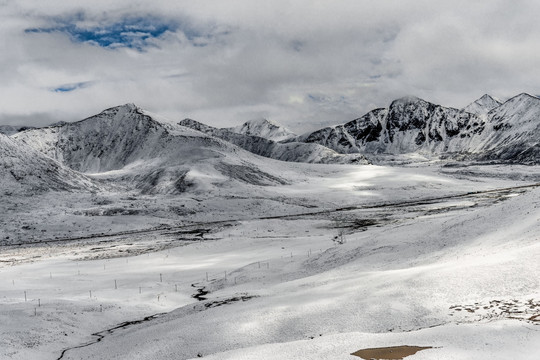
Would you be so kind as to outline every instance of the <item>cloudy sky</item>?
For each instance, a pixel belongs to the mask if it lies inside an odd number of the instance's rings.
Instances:
[[[188,117],[216,126],[231,126],[250,119],[264,117],[285,124],[297,133],[354,119],[374,108],[387,106],[391,100],[406,95],[414,95],[439,104],[461,108],[485,93],[504,99],[522,92],[540,95],[540,2],[536,0],[489,1],[459,0],[378,0],[324,1],[312,0],[262,1],[98,0],[86,1],[0,0],[0,124],[24,124],[43,125],[60,120],[75,121],[94,114],[106,108],[130,102],[150,111],[178,120]]]

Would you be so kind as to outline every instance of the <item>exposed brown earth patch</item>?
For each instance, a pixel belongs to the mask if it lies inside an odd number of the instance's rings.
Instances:
[[[487,303],[477,303],[466,305],[454,305],[449,308],[451,311],[450,315],[457,319],[457,322],[466,322],[486,320],[507,319],[512,319],[524,321],[535,324],[540,324],[540,301],[533,299],[524,300],[509,299],[507,300],[492,300]]]
[[[411,355],[413,355],[420,351],[433,348],[434,347],[428,347],[410,346],[405,345],[401,346],[389,347],[363,349],[351,354],[366,360],[370,360],[374,359],[379,360],[399,360]]]

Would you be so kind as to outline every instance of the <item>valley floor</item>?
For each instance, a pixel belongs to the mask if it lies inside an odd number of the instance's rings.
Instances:
[[[60,196],[51,193],[31,198],[9,198],[2,202],[0,262],[0,359],[299,359],[356,359],[351,354],[361,349],[405,345],[431,347],[406,359],[538,359],[540,355],[540,174],[539,167],[505,166],[442,167],[438,162],[399,167],[327,165],[294,165],[302,177],[290,185],[258,188],[252,193],[212,193],[178,197],[122,195],[115,193]]]

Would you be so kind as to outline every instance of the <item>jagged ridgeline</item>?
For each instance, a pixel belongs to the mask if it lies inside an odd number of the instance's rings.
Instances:
[[[397,154],[418,153],[432,157],[445,157],[483,161],[501,161],[514,163],[533,164],[540,164],[540,99],[526,94],[521,94],[502,103],[486,95],[461,110],[433,104],[415,97],[406,97],[393,101],[388,108],[376,109],[359,118],[342,125],[328,127],[287,140],[321,144],[343,154],[353,153],[374,154]]]

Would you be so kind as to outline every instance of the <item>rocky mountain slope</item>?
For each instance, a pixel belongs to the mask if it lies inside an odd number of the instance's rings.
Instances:
[[[536,164],[540,164],[540,99],[527,94],[521,94],[510,99],[503,104],[493,109],[487,114],[488,118],[485,129],[482,133],[475,137],[475,141],[469,151],[481,160],[500,160],[515,163]]]
[[[359,118],[342,125],[326,128],[297,137],[293,140],[321,144],[341,153],[363,153],[369,157],[369,154],[398,154],[417,153],[432,157],[449,157],[501,161],[530,164],[540,162],[538,152],[540,116],[540,99],[526,94],[521,94],[501,104],[489,96],[484,96],[462,110],[436,105],[415,97],[406,97],[393,101],[388,108],[376,109]]]
[[[216,185],[225,186],[239,183],[255,185],[270,185],[286,182],[277,175],[261,169],[263,165],[255,156],[231,144],[191,129],[154,118],[132,104],[128,104],[105,110],[99,114],[78,122],[27,131],[12,136],[13,140],[21,144],[26,144],[55,159],[70,168],[78,171],[125,184],[146,194],[159,193],[181,193],[186,191],[203,192]]]
[[[252,153],[277,160],[293,162],[320,163],[339,163],[362,164],[368,163],[365,157],[360,154],[340,154],[333,150],[319,144],[298,142],[279,143],[263,137],[237,133],[227,129],[220,129],[206,125],[191,119],[184,119],[177,124],[191,128],[226,141],[238,146]]]
[[[297,136],[293,132],[281,125],[269,120],[265,119],[258,119],[254,120],[248,121],[243,124],[236,127],[225,129],[232,132],[252,136],[256,136],[275,141],[281,141],[291,139]]]
[[[63,166],[59,163],[28,146],[18,143],[9,137],[4,135],[0,134],[0,182],[2,185],[0,191],[2,195],[18,194],[28,196],[50,190],[64,191],[79,190],[95,190],[99,189],[99,184],[84,175]]]

